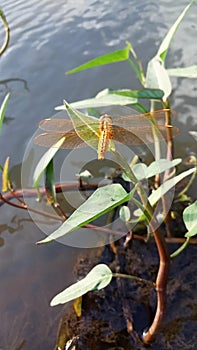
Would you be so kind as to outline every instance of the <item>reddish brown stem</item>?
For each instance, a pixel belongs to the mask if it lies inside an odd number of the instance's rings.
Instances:
[[[153,341],[158,331],[163,320],[164,315],[166,307],[167,298],[167,294],[166,294],[168,278],[170,265],[170,257],[165,240],[162,233],[159,228],[153,231],[159,255],[160,260],[159,264],[159,268],[156,280],[157,303],[157,306],[155,316],[151,326],[149,327],[148,331],[143,334],[143,339],[144,343],[149,343]]]
[[[26,209],[27,211],[27,207],[21,207],[21,205],[10,202],[13,198],[17,198],[19,200],[22,196],[29,197],[36,197],[37,195],[37,190],[31,189],[26,189],[22,190],[15,190],[13,194],[13,192],[8,192],[4,195],[2,200],[2,196],[0,196],[0,206],[4,204],[5,203],[20,209]],[[77,183],[72,183],[68,184],[55,184],[56,192],[57,193],[67,190],[71,191],[75,191],[79,188]],[[121,237],[127,233],[111,230],[112,229],[110,229],[99,227],[90,224],[85,226],[97,230],[105,230],[106,233],[114,234],[119,236]],[[165,242],[168,243],[176,244],[180,244],[184,243],[185,239],[184,237],[165,237]],[[132,234],[132,238],[135,239],[140,240],[146,243],[147,241],[147,237],[145,236],[140,235],[136,234]],[[97,184],[90,184],[92,185],[87,185],[83,186],[83,190],[97,189]],[[190,240],[190,244],[197,244],[197,239],[195,238],[191,238]],[[64,221],[65,219],[59,216],[54,216],[54,219],[56,219],[60,221]],[[45,189],[43,188],[44,189],[40,189],[41,196],[45,194]],[[23,201],[20,202],[25,204]],[[38,212],[42,215],[40,211]],[[50,215],[51,218],[51,214],[47,214]]]

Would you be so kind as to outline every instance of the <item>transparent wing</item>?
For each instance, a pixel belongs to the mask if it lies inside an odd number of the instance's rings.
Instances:
[[[154,120],[156,124],[155,130],[159,140],[164,140],[176,136],[179,132],[178,128],[165,126],[166,120],[166,113],[170,113],[170,117],[174,116],[175,112],[171,110],[159,110],[152,113],[141,114],[128,116],[114,117],[113,119],[113,139],[121,143],[129,145],[139,145],[145,143],[153,143],[154,141],[153,131],[150,120]],[[84,139],[88,144],[94,148],[97,148],[99,131],[99,120],[91,123],[92,128],[94,132],[80,121],[78,121],[77,129],[80,135],[80,138],[74,128],[72,121],[62,118],[48,118],[50,119],[45,119],[40,122],[39,127],[43,130],[48,132],[38,135],[34,140],[34,142],[39,145],[46,147],[50,147],[62,137],[65,136],[65,140],[61,148],[66,148],[71,149],[85,147]],[[98,135],[94,134],[96,129]],[[130,111],[128,107],[126,111]]]
[[[61,144],[61,148],[66,149],[71,149],[87,147],[87,143],[84,142],[82,138],[79,137],[75,131],[71,131],[73,132],[64,133],[60,132],[48,132],[37,135],[34,139],[34,143],[41,146],[46,147],[50,147],[63,137],[65,137],[65,139],[62,145]],[[89,145],[93,147],[93,148],[97,148],[98,144],[98,137],[97,139],[94,133],[91,134],[88,129],[88,131]],[[80,135],[83,137],[83,135],[85,140],[87,136],[87,131],[85,131]]]

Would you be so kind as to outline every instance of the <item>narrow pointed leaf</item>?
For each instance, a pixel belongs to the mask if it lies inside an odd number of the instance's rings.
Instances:
[[[165,102],[171,93],[172,88],[168,73],[164,66],[166,56],[172,40],[180,24],[187,12],[193,4],[196,1],[194,0],[190,2],[190,3],[182,12],[181,14],[173,25],[170,29],[167,34],[164,38],[159,48],[157,53],[148,64],[147,72],[146,77],[146,87],[151,88],[156,88],[160,89],[164,91],[164,95],[163,100]]]
[[[162,196],[163,196],[172,188],[183,179],[196,171],[196,168],[192,168],[176,176],[169,180],[164,183],[148,197],[149,203],[150,201],[151,206],[154,206]],[[138,209],[134,211],[135,216],[140,216],[142,215],[142,211]]]
[[[190,175],[196,171],[196,169],[194,168],[192,168],[178,175],[162,184],[161,186],[150,195],[148,199],[149,199],[151,205],[154,206],[163,195],[164,195],[179,182],[186,177]]]
[[[145,83],[145,77],[143,68],[142,64],[133,47],[131,43],[129,42],[128,42],[130,45],[130,51],[135,61],[135,64],[129,57],[129,62],[132,67],[134,70],[138,78],[142,85],[143,87]]]
[[[71,216],[55,231],[51,235],[47,236],[44,240],[37,242],[37,244],[41,244],[51,242],[49,241],[55,240],[81,227],[94,220],[113,209],[118,206],[129,200],[132,196],[135,190],[135,187],[129,195],[123,188],[120,184],[112,184],[97,189],[88,199],[87,201],[82,204],[79,208],[77,208]]]
[[[162,60],[164,62],[169,48],[172,40],[178,28],[184,17],[188,11],[195,2],[195,0],[192,0],[185,8],[172,26],[164,38],[159,48],[156,56],[160,57]]]
[[[76,299],[90,291],[97,290],[99,290],[106,287],[111,281],[112,277],[112,272],[107,265],[103,264],[98,264],[100,265],[97,265],[88,273],[86,277],[74,284],[67,288],[63,291],[55,296],[52,300],[50,304],[51,306],[55,306],[61,304],[63,304],[69,301]]]
[[[140,82],[142,82],[142,77],[141,73],[136,64],[130,57],[128,60],[128,61],[134,71]]]
[[[128,60],[129,57],[130,45],[128,42],[127,45],[124,49],[115,51],[98,57],[90,61],[86,62],[86,63],[75,68],[67,72],[67,74],[71,74],[84,70],[99,66],[117,62]]]

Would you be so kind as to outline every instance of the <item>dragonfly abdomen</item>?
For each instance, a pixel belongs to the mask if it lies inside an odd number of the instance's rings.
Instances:
[[[103,160],[105,156],[106,151],[107,151],[110,140],[114,139],[113,138],[113,137],[112,118],[108,115],[106,114],[102,116],[101,115],[100,121],[99,132],[98,151],[98,158],[99,160]]]

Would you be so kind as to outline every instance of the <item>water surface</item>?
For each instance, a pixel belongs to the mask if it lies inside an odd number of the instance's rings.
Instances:
[[[54,114],[54,107],[62,103],[64,98],[70,102],[94,96],[97,92],[107,87],[114,88],[138,88],[139,84],[127,63],[121,63],[91,70],[70,76],[65,76],[66,71],[95,57],[124,47],[126,39],[132,42],[145,67],[150,58],[154,55],[161,40],[188,1],[182,0],[178,2],[152,0],[152,1],[89,0],[85,1],[58,0],[54,2],[49,0],[39,1],[33,0],[2,0],[1,4],[11,28],[11,39],[8,48],[0,61],[0,102],[9,90],[11,95],[0,141],[0,164],[4,163],[6,156],[11,156],[11,171],[14,182],[20,187],[20,165],[29,140],[36,130],[39,121]],[[61,308],[52,309],[48,305],[49,301],[55,293],[73,281],[72,266],[81,250],[71,248],[55,243],[45,247],[36,247],[34,243],[43,237],[42,232],[29,219],[28,214],[8,206],[2,206],[0,216],[1,241],[0,258],[1,294],[0,308],[1,320],[0,349],[16,349],[25,339],[24,349],[52,349],[55,342],[55,334],[58,321],[58,313]],[[173,79],[172,108],[179,112],[176,124],[181,128],[182,134],[177,140],[177,148],[176,155],[185,157],[190,151],[195,149],[195,144],[186,133],[194,128],[196,117],[196,81],[191,79]],[[177,33],[167,60],[168,67],[196,65],[196,10],[196,4],[188,14]],[[1,39],[4,34],[3,27],[1,26]]]

